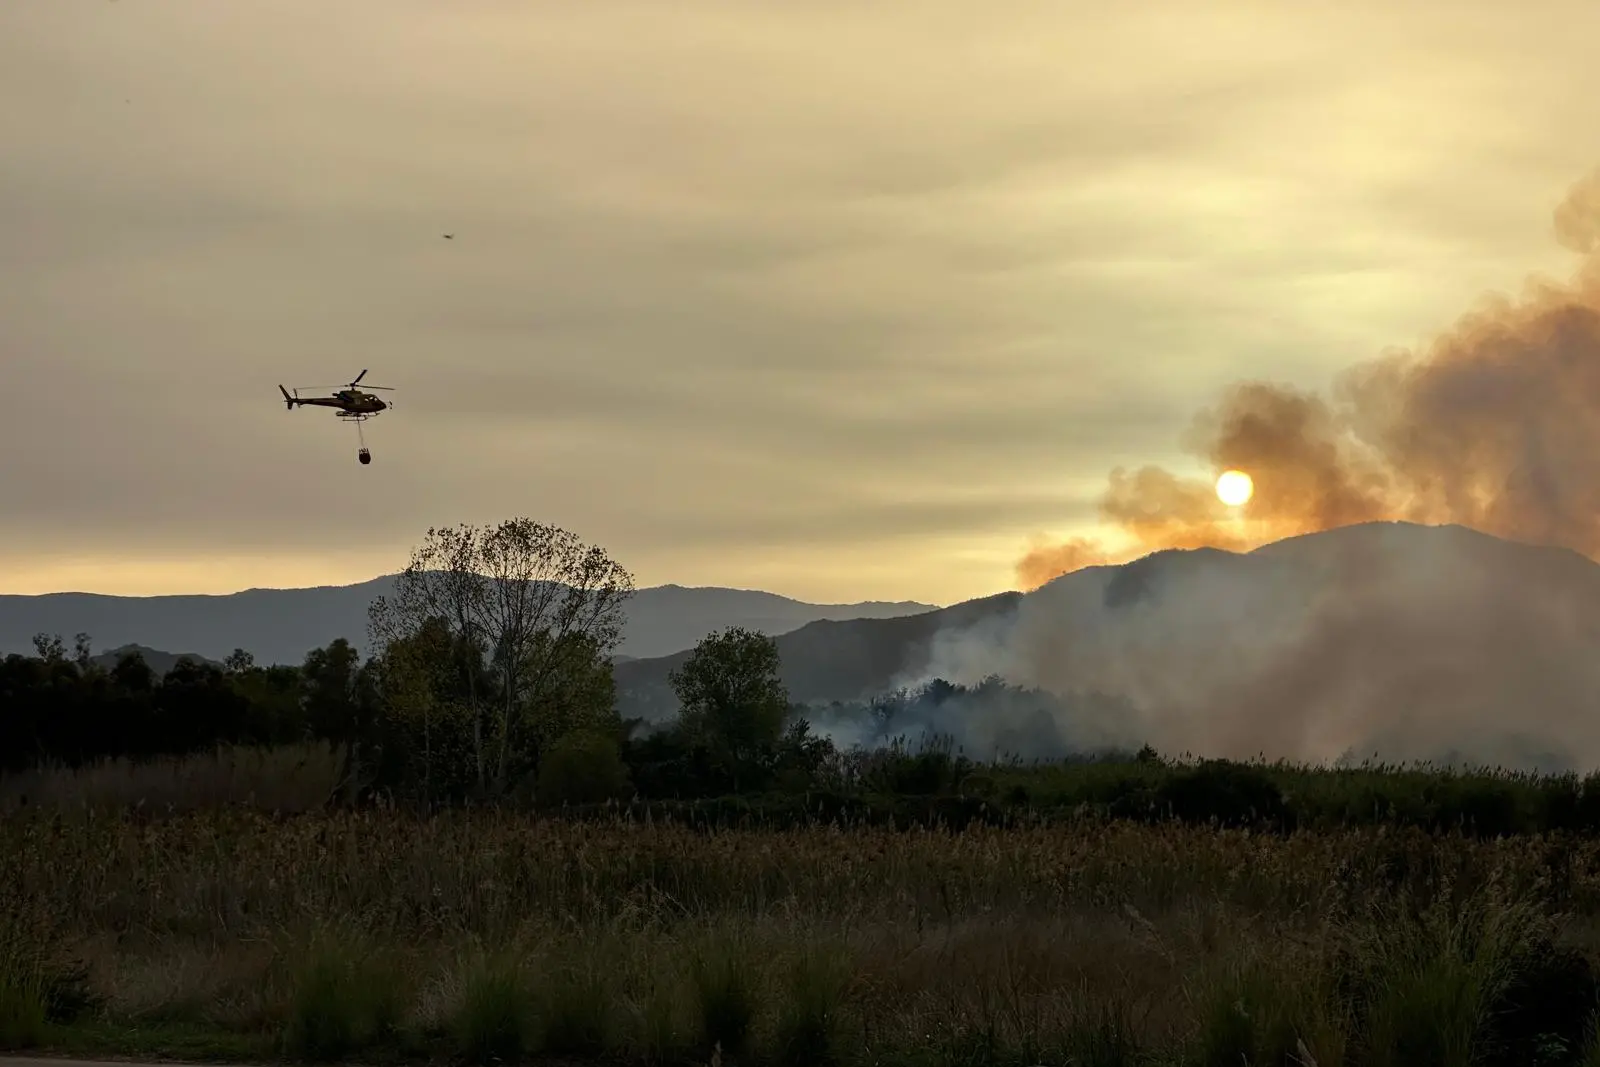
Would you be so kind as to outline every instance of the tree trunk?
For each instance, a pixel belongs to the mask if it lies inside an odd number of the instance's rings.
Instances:
[[[339,776],[324,806],[341,805],[345,807],[352,807],[358,795],[361,771],[361,759],[358,740],[347,738]]]
[[[469,657],[466,661],[468,676],[469,704],[473,721],[473,735],[477,785],[481,793],[485,782],[485,765],[482,724],[482,714],[479,704],[476,689],[476,645],[470,622],[463,621],[463,632],[466,638]]]
[[[510,739],[515,701],[515,688],[513,678],[507,676],[505,704],[503,708],[496,780],[496,789],[498,793],[504,793],[507,785]]]
[[[423,790],[424,810],[431,813],[433,799],[432,788],[431,725],[433,702],[430,695],[428,706],[424,718],[424,781]]]

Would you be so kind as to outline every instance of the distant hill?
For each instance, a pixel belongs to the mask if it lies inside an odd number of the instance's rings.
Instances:
[[[1370,523],[1291,538],[1240,554],[1210,549],[1159,552],[1125,565],[1086,568],[1027,594],[1004,594],[904,618],[812,623],[776,638],[792,697],[807,702],[854,701],[938,677],[970,685],[992,671],[1017,684],[1062,694],[1105,693],[1125,709],[1097,730],[1132,746],[1148,741],[1163,751],[1326,761],[1346,754],[1401,759],[1461,760],[1540,768],[1600,767],[1600,567],[1574,551],[1507,542],[1457,526]],[[666,676],[684,655],[620,663],[616,673],[622,714],[659,720],[677,711]],[[962,741],[961,723],[947,726]]]
[[[34,633],[58,633],[70,645],[74,634],[86,631],[97,649],[133,644],[154,648],[190,649],[196,655],[220,661],[236,648],[245,648],[259,664],[300,663],[307,651],[342,636],[361,649],[366,645],[367,610],[372,600],[393,590],[393,576],[352,585],[295,589],[254,589],[233,594],[127,597],[82,593],[59,593],[34,596],[0,595],[0,653],[30,653]],[[766,592],[667,585],[639,590],[628,604],[628,622],[618,653],[629,658],[654,657],[688,649],[709,631],[736,625],[775,635],[820,619],[883,618],[926,612],[933,606],[914,602],[839,604],[810,604]]]
[[[172,653],[134,644],[129,644],[106,651],[92,657],[92,663],[110,671],[123,656],[129,653],[138,653],[157,676],[163,676],[182,660],[188,660],[203,665],[222,666],[222,662],[190,653]]]

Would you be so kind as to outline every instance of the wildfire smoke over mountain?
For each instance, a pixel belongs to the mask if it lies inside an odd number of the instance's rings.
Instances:
[[[1084,566],[1125,560],[1164,548],[1213,547],[1242,550],[1285,537],[1371,520],[1454,523],[1512,540],[1567,547],[1600,559],[1600,176],[1600,169],[1577,183],[1554,213],[1556,237],[1583,259],[1568,281],[1530,280],[1519,298],[1489,297],[1422,350],[1392,350],[1349,368],[1335,380],[1329,397],[1272,382],[1248,381],[1231,386],[1215,405],[1199,413],[1184,439],[1185,448],[1213,467],[1212,479],[1183,479],[1157,466],[1113,470],[1098,506],[1104,523],[1127,537],[1130,546],[1116,550],[1090,538],[1033,546],[1016,565],[1019,584],[1029,589]],[[1230,508],[1218,499],[1213,479],[1230,468],[1249,473],[1255,493],[1243,507]]]

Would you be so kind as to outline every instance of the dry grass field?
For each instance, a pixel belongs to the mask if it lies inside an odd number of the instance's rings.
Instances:
[[[1596,989],[1587,962],[1600,954],[1600,842],[1573,836],[1526,835],[1488,840],[1383,827],[1278,834],[1086,819],[1013,829],[739,828],[712,830],[625,818],[583,822],[511,813],[455,812],[424,819],[394,811],[319,812],[336,761],[304,753],[248,765],[108,769],[7,781],[0,831],[0,1046],[201,1058],[462,1062],[529,1060],[802,1065],[1265,1064],[1431,1065],[1600,1063],[1590,1031]]]
[[[236,806],[265,811],[300,812],[321,809],[337,784],[342,760],[340,751],[326,743],[259,749],[220,747],[213,753],[196,757],[169,757],[137,763],[125,758],[105,760],[80,769],[45,768],[0,775],[0,813],[14,813],[30,805],[55,810],[100,809],[110,811],[143,809],[154,812],[208,810]]]

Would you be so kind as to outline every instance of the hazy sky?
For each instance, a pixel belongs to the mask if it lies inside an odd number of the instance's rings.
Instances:
[[[1551,240],[1550,208],[1600,158],[1600,5],[1473,3],[802,3],[471,0],[12,0],[0,16],[0,591],[194,592],[352,581],[399,569],[428,525],[529,515],[603,544],[645,584],[752,585],[813,600],[911,598],[942,603],[1008,588],[1029,537],[1086,530],[1110,467],[1158,462],[1189,471],[1178,442],[1194,411],[1241,377],[1321,386],[1345,364],[1427,338],[1489,290],[1516,291],[1529,271],[1567,272],[1572,259]],[[398,406],[365,426],[375,462],[358,466],[356,431],[315,408],[285,412],[275,386],[336,385],[366,367]]]

